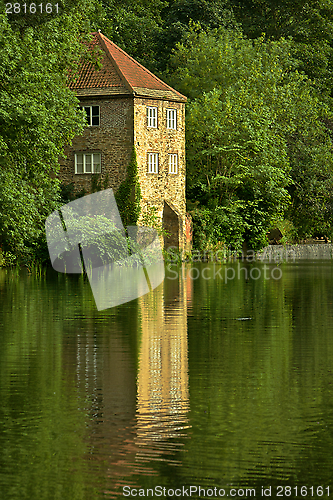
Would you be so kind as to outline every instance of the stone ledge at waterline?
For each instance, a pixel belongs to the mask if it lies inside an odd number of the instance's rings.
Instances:
[[[327,260],[333,259],[333,244],[325,244],[321,245],[314,243],[316,244],[282,245],[271,245],[266,247],[261,251],[256,253],[256,258],[261,260],[278,261],[278,260],[290,262],[297,260],[318,260],[322,259]]]

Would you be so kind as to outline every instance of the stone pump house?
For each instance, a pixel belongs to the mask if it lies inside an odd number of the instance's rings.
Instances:
[[[158,219],[171,236],[163,238],[165,247],[174,246],[181,250],[190,248],[190,235],[189,221],[186,216],[185,191],[185,107],[186,97],[163,82],[107,38],[101,32],[95,32],[90,44],[91,48],[99,47],[102,53],[102,69],[98,70],[91,62],[82,63],[78,77],[71,87],[75,92],[87,114],[87,125],[82,136],[77,136],[66,152],[67,158],[61,161],[60,175],[65,184],[74,182],[76,192],[84,188],[88,194],[91,190],[92,174],[98,174],[102,184],[106,178],[115,193],[126,176],[134,145],[137,154],[138,172],[142,198],[141,203],[141,214],[155,206]]]

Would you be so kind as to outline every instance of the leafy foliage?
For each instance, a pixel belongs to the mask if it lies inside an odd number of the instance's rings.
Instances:
[[[37,181],[33,182],[17,170],[0,170],[0,247],[4,255],[4,263],[11,264],[18,262],[26,264],[32,260],[45,260],[47,253],[44,225],[45,219],[50,212],[55,209],[58,201],[58,181],[49,179],[47,175],[40,175]]]
[[[188,33],[191,23],[200,22],[204,28],[214,28],[222,25],[236,27],[236,23],[233,15],[232,8],[228,6],[228,0],[171,0],[167,2],[162,0],[154,0],[149,2],[145,0],[118,2],[114,0],[102,0],[102,4],[105,14],[105,18],[101,25],[103,32],[132,56],[154,72],[165,77],[168,73],[170,56],[177,43]]]
[[[127,169],[127,177],[121,184],[115,196],[119,211],[124,227],[136,225],[138,219],[140,214],[140,207],[141,193],[138,175],[137,158],[135,149],[133,146],[132,157]]]
[[[329,0],[311,0],[311,2],[304,0],[230,0],[236,18],[241,25],[245,34],[252,38],[256,38],[265,33],[267,37],[277,40],[284,38],[292,37],[293,41],[291,49],[293,54],[300,62],[300,67],[316,84],[318,91],[326,91],[331,92],[333,82],[332,75],[333,49],[332,45],[333,35],[333,3]]]
[[[93,2],[84,15],[80,10],[80,4],[76,2],[76,6],[42,23],[36,18],[37,27],[27,21],[24,17],[0,15],[0,103],[0,244],[7,260],[11,262],[16,259],[26,262],[45,248],[44,225],[45,217],[60,203],[59,186],[56,176],[59,167],[57,158],[64,154],[64,148],[74,136],[82,132],[84,124],[83,112],[78,110],[78,101],[67,85],[67,76],[84,54],[84,45],[80,41],[87,36],[89,23],[87,16],[93,12]],[[35,16],[25,16],[29,19]]]
[[[187,126],[187,158],[188,180],[187,195],[197,206],[198,212],[194,212],[194,219],[200,224],[194,235],[204,232],[209,241],[224,241],[238,246],[243,238],[254,248],[266,243],[266,233],[276,220],[282,219],[289,209],[290,218],[297,220],[300,233],[319,227],[323,217],[323,207],[327,201],[327,183],[330,183],[333,161],[330,136],[322,120],[330,116],[326,105],[320,102],[313,91],[310,79],[297,70],[297,63],[291,55],[291,40],[267,41],[262,37],[252,41],[234,31],[222,29],[206,32],[196,26],[173,56],[175,86],[192,99],[188,107]],[[237,233],[236,237],[225,222],[228,214]],[[313,216],[312,222],[306,214],[310,208],[309,199],[318,201],[311,205]],[[308,183],[298,181],[301,169]],[[213,221],[204,225],[209,209]],[[300,204],[303,208],[303,213],[299,209]]]
[[[146,0],[139,0],[135,2],[128,0],[121,2],[114,0],[102,0],[102,4],[104,11],[104,19],[100,26],[104,34],[141,63],[151,69],[155,69],[156,55],[157,46],[156,43],[157,38],[162,29],[161,10],[168,4],[161,0],[154,0],[149,2]]]

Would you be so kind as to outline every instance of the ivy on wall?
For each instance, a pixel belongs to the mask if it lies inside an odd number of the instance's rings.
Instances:
[[[131,160],[127,168],[127,177],[121,184],[115,196],[122,222],[125,227],[136,224],[140,214],[140,208],[141,192],[138,175],[137,157],[135,147],[133,148]]]
[[[109,177],[108,173],[103,181],[102,182],[101,174],[96,173],[91,175],[91,193],[93,193],[98,192],[102,190],[106,190],[108,187],[109,181]]]

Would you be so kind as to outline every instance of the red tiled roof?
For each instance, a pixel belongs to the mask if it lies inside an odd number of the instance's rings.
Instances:
[[[102,65],[102,69],[98,70],[92,63],[87,62],[82,64],[77,80],[71,86],[72,89],[77,91],[87,89],[99,89],[99,94],[103,88],[109,94],[145,94],[144,90],[148,90],[152,94],[162,97],[164,93],[167,98],[171,98],[182,101],[186,100],[186,97],[170,87],[131,57],[124,51],[99,32],[93,32],[93,39],[89,45],[92,49],[96,47],[100,48],[104,54],[101,61]]]

